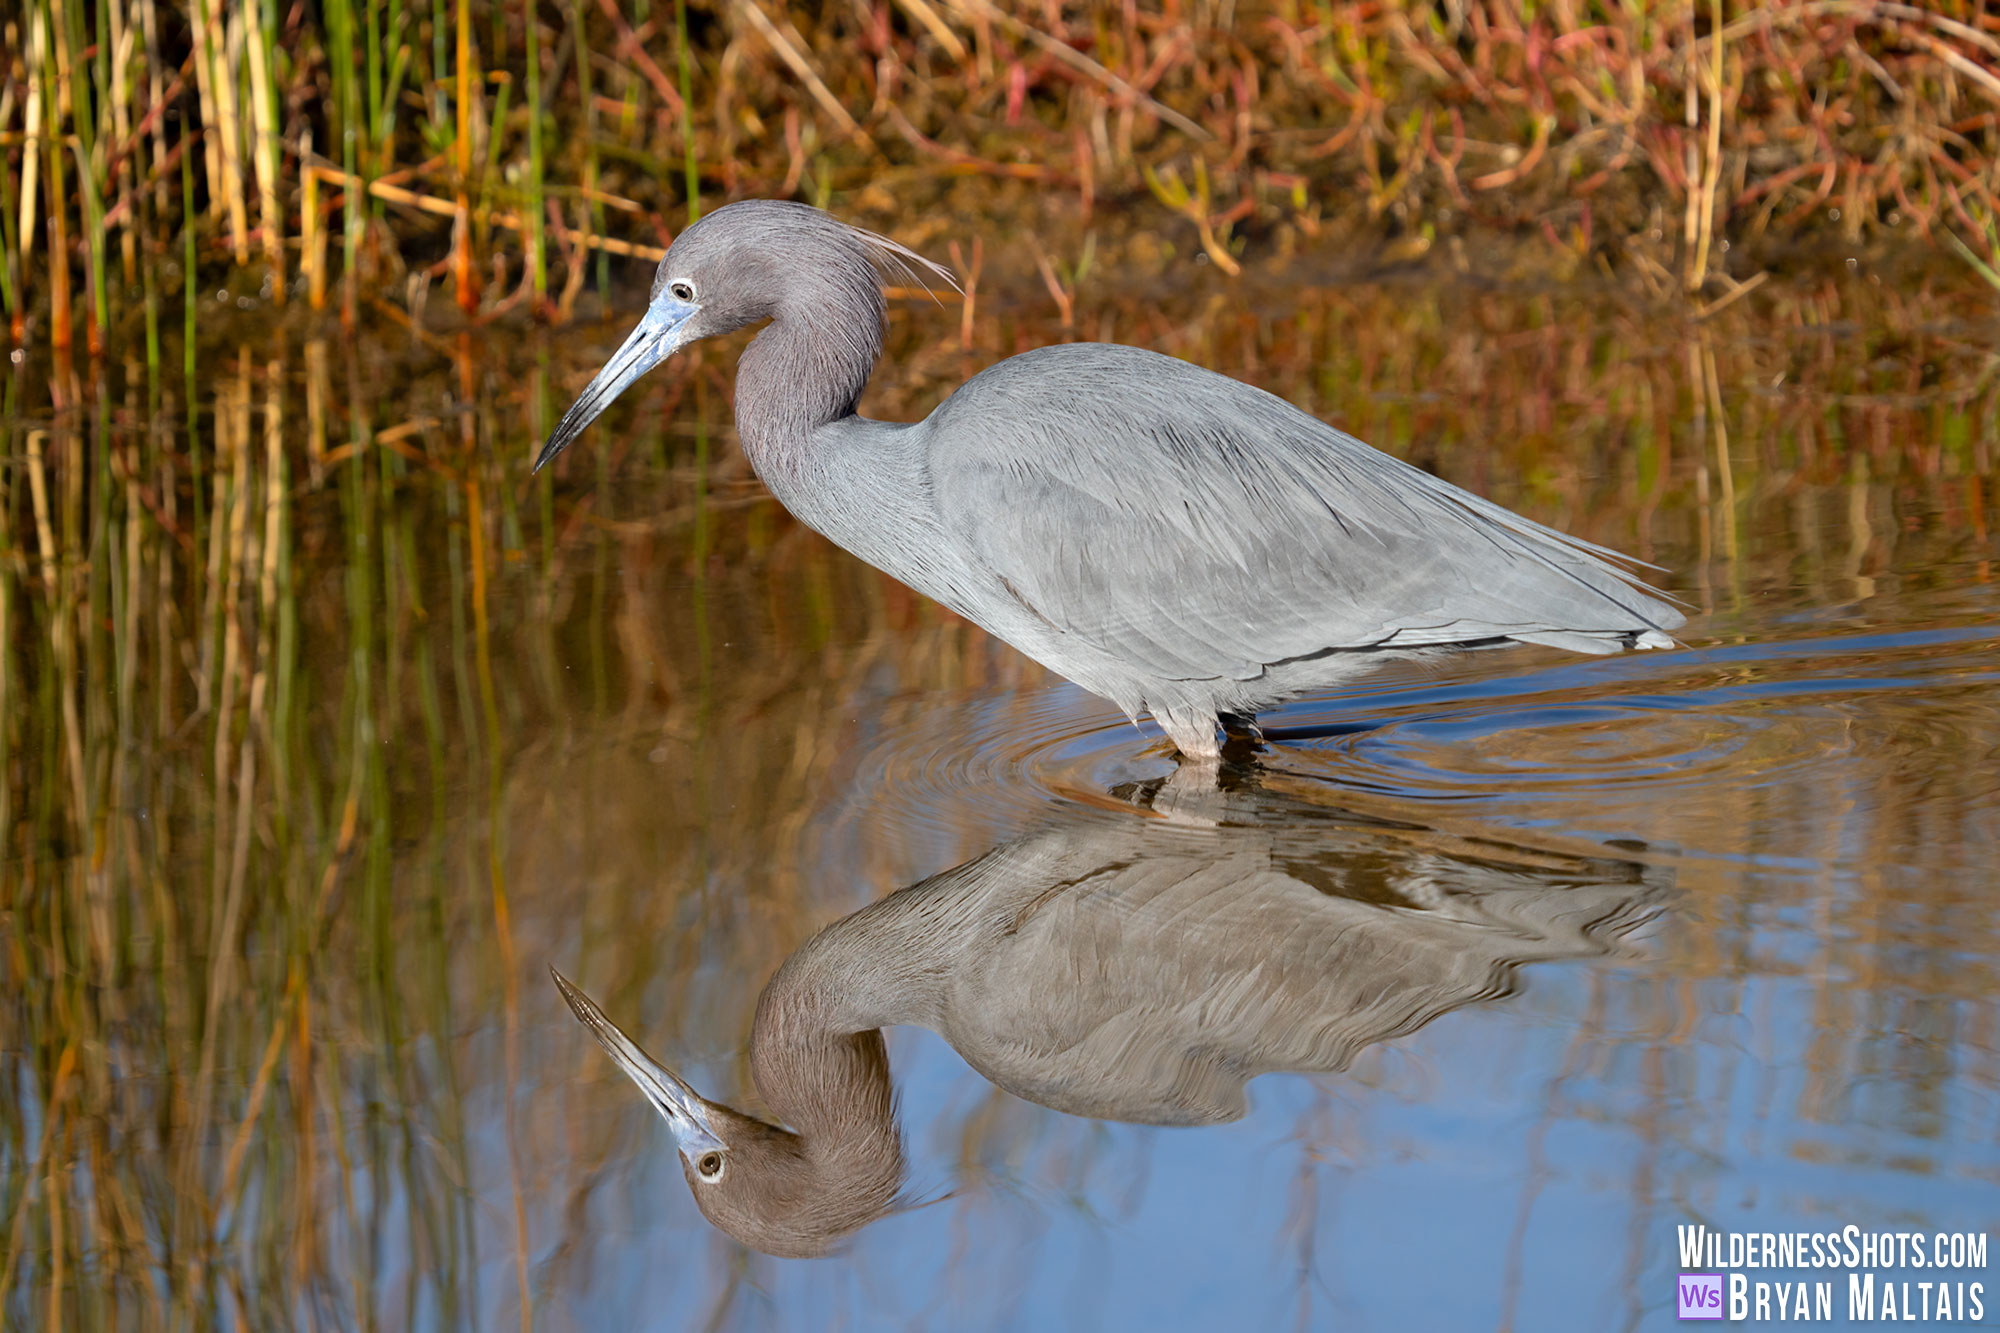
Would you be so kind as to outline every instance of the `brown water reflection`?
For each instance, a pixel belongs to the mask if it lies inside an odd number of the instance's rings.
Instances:
[[[1449,1015],[1331,1077],[1259,1081],[1248,1120],[1222,1131],[1123,1131],[1035,1110],[992,1091],[938,1046],[893,1038],[916,1185],[954,1198],[870,1229],[825,1271],[730,1253],[689,1207],[664,1139],[546,986],[552,961],[713,1096],[738,1097],[757,991],[813,931],[883,895],[1086,808],[1123,820],[1114,791],[1169,770],[1151,737],[788,521],[729,450],[727,347],[659,375],[550,486],[526,479],[530,450],[619,329],[540,342],[513,335],[254,336],[202,350],[195,381],[115,360],[96,376],[28,364],[7,378],[0,574],[0,912],[4,912],[0,1166],[6,1322],[58,1326],[501,1326],[531,1310],[559,1324],[915,1322],[1184,1322],[1226,1316],[1542,1325],[1657,1322],[1676,1221],[1778,1228],[1814,1218],[1987,1227],[1996,1179],[1993,865],[2000,862],[2000,642],[1992,627],[1996,385],[1985,343],[1948,295],[1874,287],[1861,277],[1748,302],[1685,328],[1618,300],[1364,284],[1078,304],[1080,333],[1149,344],[1243,376],[1534,518],[1657,561],[1699,610],[1687,652],[1586,663],[1530,650],[1397,677],[1275,720],[1374,726],[1274,750],[1262,787],[1418,831],[1399,865],[1445,850],[1631,861],[1677,886],[1657,943],[1632,957],[1530,968],[1525,994]],[[984,295],[966,350],[955,310],[899,305],[870,414],[911,416],[994,356],[1062,335],[1041,309]],[[1464,1260],[1451,1293],[1387,1238],[1442,1227]]]

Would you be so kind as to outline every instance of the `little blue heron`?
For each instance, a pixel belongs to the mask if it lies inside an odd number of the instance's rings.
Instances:
[[[1683,616],[1615,563],[1617,553],[1535,523],[1369,447],[1269,393],[1183,361],[1130,346],[1075,343],[1030,350],[977,373],[920,423],[883,423],[855,413],[882,345],[885,308],[880,265],[921,265],[949,281],[946,271],[903,246],[795,202],[745,201],[723,207],[685,229],[660,263],[645,316],[557,424],[535,463],[545,467],[634,380],[686,343],[769,321],[740,359],[735,409],[741,445],[756,474],[787,509],[822,535],[1136,717],[1148,710],[1184,756],[1210,762],[1219,755],[1218,724],[1253,735],[1258,711],[1353,679],[1392,657],[1521,642],[1601,655],[1629,647],[1667,647]]]
[[[1345,1069],[1364,1047],[1413,1031],[1446,1011],[1510,994],[1516,967],[1535,961],[1596,956],[1655,914],[1670,879],[1639,865],[1481,843],[1475,856],[1452,856],[1366,826],[1343,826],[1324,809],[1255,794],[1227,800],[1233,822],[1202,830],[1115,816],[1059,822],[871,904],[820,931],[785,961],[760,994],[749,1039],[749,1070],[774,1125],[708,1100],[649,1057],[559,973],[555,979],[570,1007],[670,1125],[697,1205],[719,1227],[750,1246],[787,1257],[815,1254],[896,1206],[905,1171],[883,1025],[919,1025],[940,1033],[974,1070],[1012,1095],[1072,1115],[1151,1125],[1194,1126],[1233,1122],[1249,1110],[1246,1083],[1267,1072],[1329,1073]]]

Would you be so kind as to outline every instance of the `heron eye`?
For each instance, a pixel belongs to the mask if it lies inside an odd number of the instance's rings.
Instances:
[[[697,1174],[706,1182],[713,1183],[720,1180],[724,1172],[725,1164],[722,1154],[712,1151],[702,1155],[696,1164]]]
[[[675,282],[670,288],[671,294],[682,301],[691,301],[694,296],[693,288],[685,282]]]

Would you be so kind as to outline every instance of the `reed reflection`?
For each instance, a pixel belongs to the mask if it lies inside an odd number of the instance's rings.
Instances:
[[[586,341],[484,327],[470,342],[364,321],[351,336],[251,322],[75,364],[34,351],[0,374],[0,922],[0,1197],[8,1201],[0,1326],[383,1325],[491,1326],[596,1293],[602,1327],[637,1323],[601,1280],[547,1255],[577,1185],[537,1169],[572,1100],[538,1072],[540,1042],[575,1037],[534,986],[542,963],[579,958],[625,1019],[650,995],[679,1021],[674,1050],[741,1044],[756,983],[859,885],[899,883],[1037,823],[1053,790],[1145,763],[1142,737],[1090,729],[1022,660],[791,525],[748,480],[715,379],[632,404],[627,442],[551,488],[524,484],[526,455],[585,372]],[[1421,794],[1391,814],[1484,793],[1482,822],[1632,832],[1674,847],[1698,918],[1660,976],[1615,987],[1622,1033],[1647,1033],[1645,1101],[1629,1080],[1599,1087],[1596,1179],[1630,1168],[1635,1200],[1713,1176],[1811,1181],[1818,1198],[1934,1198],[1946,1178],[1983,1179],[1992,1054],[1993,652],[1934,636],[1992,624],[1998,382],[1983,344],[1953,332],[1987,316],[1977,292],[1804,282],[1761,311],[1741,301],[1699,325],[1723,374],[1716,404],[1675,323],[1597,296],[1293,283],[1265,301],[1216,306],[1105,287],[1078,299],[1076,335],[1147,343],[1258,382],[1517,510],[1688,571],[1723,669],[1653,682],[1675,707],[1645,731],[1648,771],[1624,742],[1549,725],[1460,733],[1405,721],[1384,744],[1292,758],[1307,782]],[[981,301],[969,357],[926,302],[892,311],[892,358],[909,372],[870,391],[881,416],[920,415],[981,364],[1062,331],[1013,297]],[[1756,1020],[1769,1045],[1745,1046],[1740,1024],[1775,988],[1799,1001]],[[1716,1068],[1735,1086],[1774,1076],[1768,1101],[1708,1098]],[[577,1149],[576,1172],[616,1169],[608,1143]],[[1252,1214],[1217,1208],[1217,1228],[1249,1236]],[[783,1321],[824,1326],[812,1292]],[[657,1247],[617,1253],[652,1273]],[[994,1222],[966,1221],[989,1255]],[[1557,681],[1555,701],[1599,697]]]
[[[1510,995],[1521,963],[1604,955],[1660,911],[1671,873],[1637,863],[1497,847],[1480,856],[1436,849],[1429,832],[1355,817],[1250,787],[1227,793],[1179,792],[1169,780],[1127,794],[1165,819],[1096,812],[1059,821],[884,898],[819,931],[780,966],[758,999],[748,1059],[768,1120],[707,1099],[647,1055],[559,973],[555,980],[573,1010],[670,1124],[695,1201],[711,1222],[742,1243],[780,1257],[816,1256],[897,1206],[905,1167],[883,1027],[914,1024],[937,1031],[980,1074],[1013,1096],[1073,1115],[1167,1127],[1233,1122],[1248,1112],[1247,1083],[1264,1072],[1340,1072],[1367,1046],[1411,1032],[1454,1008]]]

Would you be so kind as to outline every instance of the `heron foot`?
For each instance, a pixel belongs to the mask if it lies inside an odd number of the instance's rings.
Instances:
[[[1246,740],[1257,743],[1264,741],[1264,734],[1253,714],[1228,712],[1220,712],[1217,717],[1227,740]]]

